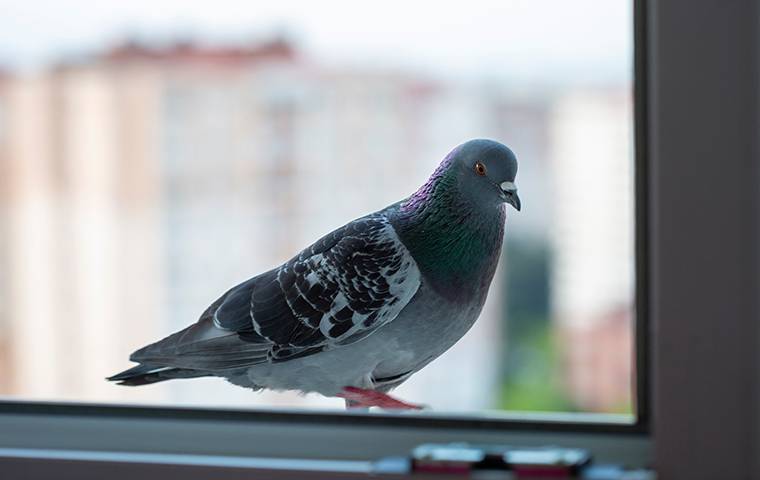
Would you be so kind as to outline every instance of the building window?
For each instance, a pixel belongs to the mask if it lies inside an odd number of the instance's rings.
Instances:
[[[0,341],[12,346],[0,367],[0,394],[14,399],[178,406],[342,408],[342,400],[294,393],[252,393],[214,378],[167,382],[143,388],[120,388],[102,379],[129,366],[128,353],[194,322],[207,305],[232,285],[275,266],[335,227],[406,197],[422,184],[447,152],[467,139],[488,137],[510,145],[520,159],[518,182],[525,209],[508,215],[505,248],[488,301],[476,326],[456,345],[398,389],[399,396],[442,412],[475,413],[503,417],[518,412],[618,414],[614,421],[635,422],[636,235],[633,91],[633,6],[630,0],[605,2],[511,2],[437,6],[437,22],[420,22],[427,14],[422,6],[405,5],[403,17],[395,10],[357,11],[351,27],[314,22],[326,14],[310,6],[257,17],[253,24],[265,32],[284,17],[295,36],[218,41],[211,32],[217,26],[202,6],[188,7],[184,14],[199,19],[199,31],[167,44],[172,29],[156,28],[155,34],[101,50],[100,33],[120,26],[120,7],[104,15],[89,42],[76,41],[73,50],[92,54],[74,63],[58,49],[62,26],[51,22],[48,35],[19,34],[18,42],[39,46],[39,54],[13,59],[0,85],[1,113],[0,166],[19,173],[9,195],[0,196],[0,231],[10,232],[0,257],[12,273],[1,280]],[[232,11],[223,28],[245,33],[251,19]],[[49,168],[54,161],[66,165],[66,190],[54,189],[61,171]],[[147,27],[153,10],[136,8],[136,18]],[[23,74],[25,62],[36,62],[35,74]]]

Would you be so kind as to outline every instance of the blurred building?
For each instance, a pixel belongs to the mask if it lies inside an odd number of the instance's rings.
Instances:
[[[577,91],[564,96],[555,103],[551,126],[552,228],[553,263],[551,284],[553,317],[559,327],[564,363],[562,371],[571,399],[584,410],[597,411],[630,406],[631,391],[634,279],[634,178],[631,92],[623,89]]]
[[[121,76],[111,70],[85,65],[11,79],[8,95],[9,161],[11,172],[8,204],[11,212],[9,220],[9,304],[12,336],[11,353],[15,372],[12,391],[24,392],[25,396],[55,398],[117,398],[103,383],[90,380],[103,378],[104,369],[118,367],[119,344],[137,342],[146,332],[157,335],[163,310],[163,289],[157,202],[160,193],[152,144],[151,77],[144,75]]]
[[[471,137],[495,137],[511,145],[521,160],[518,181],[525,208],[522,214],[508,216],[507,235],[551,246],[551,316],[562,340],[562,376],[573,402],[584,409],[605,411],[630,402],[633,277],[633,178],[630,92],[613,89],[521,89],[499,84],[433,79],[408,71],[326,66],[312,63],[283,40],[246,47],[203,47],[187,43],[158,48],[129,43],[98,56],[72,61],[35,74],[0,76],[0,293],[0,393],[51,399],[172,402],[211,405],[341,405],[340,401],[268,392],[257,395],[214,379],[171,382],[138,389],[119,388],[101,379],[127,366],[130,351],[185,326],[227,288],[286,259],[322,235],[353,218],[381,208],[413,192],[454,145]],[[399,389],[399,395],[443,409],[468,410],[493,407],[499,395],[505,306],[502,291],[502,264],[481,319],[464,339]]]
[[[126,367],[130,351],[192,322],[208,304],[230,286],[283,261],[325,233],[352,218],[380,208],[413,192],[454,144],[475,136],[499,136],[503,126],[495,115],[491,94],[474,87],[457,88],[401,72],[322,68],[303,59],[284,41],[247,48],[203,48],[187,44],[160,49],[128,44],[99,57],[64,64],[53,70],[9,80],[5,122],[10,133],[4,158],[0,122],[0,157],[13,174],[7,175],[8,241],[0,258],[8,260],[7,316],[11,338],[9,352],[13,383],[0,391],[40,398],[131,401],[168,399],[174,402],[219,405],[323,404],[340,405],[340,401],[273,393],[255,394],[209,379],[169,383],[129,390],[106,383],[102,378]],[[503,307],[495,294],[472,333],[403,388],[402,395],[443,408],[466,409],[490,407],[498,385],[499,333]]]
[[[11,362],[10,344],[12,336],[10,328],[9,288],[11,283],[8,273],[10,259],[9,254],[9,217],[10,213],[9,194],[11,173],[8,148],[9,135],[7,118],[8,114],[8,76],[0,69],[0,392],[7,392],[11,389],[14,366]]]

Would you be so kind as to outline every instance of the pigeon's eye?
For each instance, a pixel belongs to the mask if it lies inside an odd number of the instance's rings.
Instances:
[[[484,164],[480,162],[476,162],[474,166],[474,169],[477,174],[481,176],[485,176],[486,174],[486,168]]]

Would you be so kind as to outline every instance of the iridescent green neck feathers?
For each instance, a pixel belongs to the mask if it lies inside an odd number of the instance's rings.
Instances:
[[[464,299],[478,292],[486,293],[494,272],[501,248],[504,231],[505,210],[503,205],[474,205],[459,193],[456,170],[448,168],[450,160],[448,156],[424,186],[398,206],[392,220],[398,234],[415,259],[424,278],[428,280],[437,291],[451,299]]]

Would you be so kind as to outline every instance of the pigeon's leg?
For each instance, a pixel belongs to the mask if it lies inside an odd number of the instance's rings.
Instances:
[[[387,409],[421,410],[424,406],[409,403],[402,401],[384,393],[374,390],[348,386],[343,388],[343,391],[337,396],[345,399],[347,408],[370,407],[374,406]]]
[[[359,411],[369,411],[370,407],[366,406],[360,402],[348,398],[344,398],[346,410]]]

